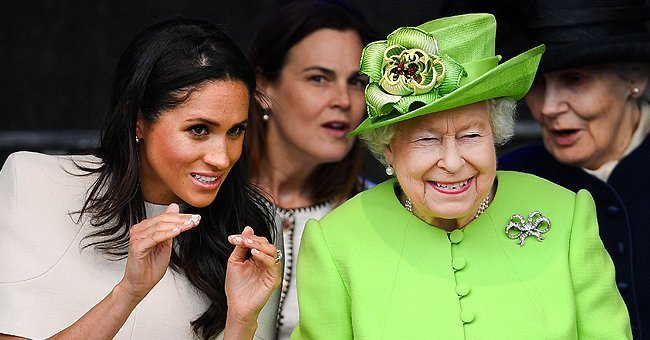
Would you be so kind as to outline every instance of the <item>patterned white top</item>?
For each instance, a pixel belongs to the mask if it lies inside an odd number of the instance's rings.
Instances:
[[[282,231],[284,239],[284,276],[280,304],[280,311],[278,317],[278,340],[289,339],[291,332],[298,322],[299,315],[295,271],[300,244],[300,240],[306,223],[309,219],[320,219],[334,208],[334,200],[307,207],[288,209],[284,209],[276,206],[272,206],[275,211],[277,232]]]

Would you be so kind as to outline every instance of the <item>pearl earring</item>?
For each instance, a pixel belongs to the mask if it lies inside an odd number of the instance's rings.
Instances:
[[[267,110],[264,110],[263,113],[262,117],[263,121],[267,121],[267,123],[270,119],[270,115],[269,115]]]
[[[139,144],[140,139],[137,135],[135,138],[136,145],[138,142]]]
[[[393,167],[389,164],[386,168],[385,171],[388,176],[393,176],[395,173],[395,171]]]
[[[635,88],[631,88],[633,89],[631,90],[633,94],[637,95],[638,94],[641,92],[640,88],[636,87],[633,87]]]

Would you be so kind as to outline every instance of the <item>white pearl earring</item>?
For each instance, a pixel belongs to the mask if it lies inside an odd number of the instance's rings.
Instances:
[[[641,92],[640,89],[641,88],[635,87],[633,88],[631,89],[633,90],[631,90],[634,95],[635,93],[635,95],[640,93]]]
[[[389,164],[386,168],[385,171],[388,176],[391,176],[395,174],[395,171],[393,167]]]
[[[263,115],[262,113],[262,117],[263,121],[269,121],[270,119],[270,114],[269,116],[268,111],[264,110]]]
[[[138,142],[139,144],[140,139],[137,135],[135,138],[136,145]]]

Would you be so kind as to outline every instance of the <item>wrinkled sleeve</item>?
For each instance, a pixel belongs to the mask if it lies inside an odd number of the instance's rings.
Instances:
[[[350,300],[348,292],[332,255],[328,241],[323,233],[323,226],[317,221],[312,219],[307,224],[301,240],[297,270],[297,282],[299,309],[299,322],[291,336],[291,340],[302,339],[353,339],[351,319]]]
[[[20,255],[22,251],[20,242],[21,230],[16,227],[16,203],[17,199],[16,184],[17,179],[16,166],[14,161],[15,157],[10,156],[0,171],[0,269],[0,284],[15,282],[23,278],[19,273],[21,272]]]
[[[569,256],[572,280],[575,293],[578,339],[632,339],[630,323],[627,309],[616,286],[614,266],[599,237],[595,206],[592,196],[585,190],[580,190],[576,196],[576,202],[570,244]]]
[[[16,181],[17,176],[14,157],[10,156],[0,171],[0,296],[0,302],[3,306],[0,310],[0,333],[26,336],[30,334],[21,323],[28,314],[28,309],[21,307],[28,301],[21,301],[13,292],[13,287],[17,285],[19,281],[24,279],[24,270],[20,270],[24,265],[21,260],[20,235],[15,223],[16,209]]]

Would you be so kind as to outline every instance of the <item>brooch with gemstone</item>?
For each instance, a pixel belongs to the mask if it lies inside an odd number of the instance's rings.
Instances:
[[[513,215],[510,220],[505,229],[506,236],[512,239],[519,239],[518,244],[522,247],[525,243],[525,238],[529,236],[536,236],[539,241],[544,240],[543,234],[549,231],[551,226],[550,220],[537,211],[532,211],[528,216],[527,220],[518,214]]]

